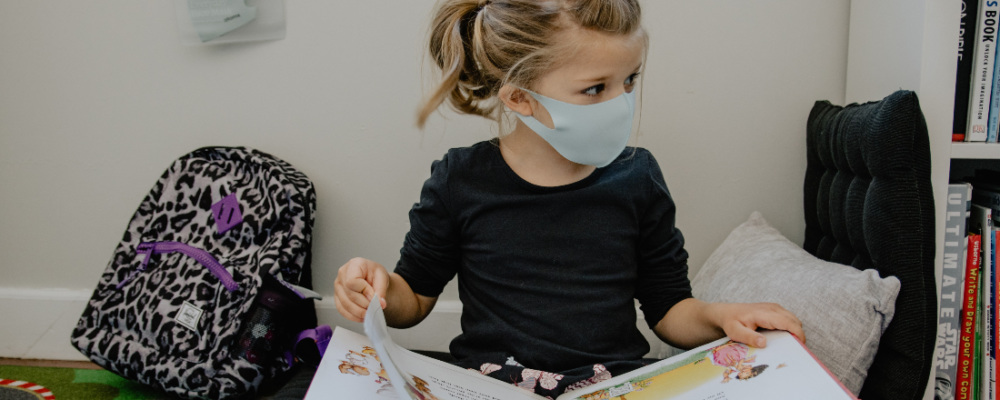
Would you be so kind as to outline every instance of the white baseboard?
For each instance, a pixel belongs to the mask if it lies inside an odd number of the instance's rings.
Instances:
[[[87,360],[70,343],[71,333],[92,294],[91,290],[5,288],[0,286],[0,357],[6,358],[71,360]],[[446,351],[451,340],[460,333],[461,302],[455,300],[443,300],[438,302],[430,315],[415,327],[403,330],[389,329],[396,342],[406,348],[423,350]],[[316,302],[317,315],[319,323],[343,327],[363,334],[362,324],[349,321],[339,314],[331,295],[322,300]],[[651,345],[650,357],[663,357],[672,350],[656,338],[641,319],[637,323]]]
[[[93,292],[89,290],[0,288],[0,344],[0,357],[11,358],[36,359],[85,360],[87,359],[70,344],[70,335]]]

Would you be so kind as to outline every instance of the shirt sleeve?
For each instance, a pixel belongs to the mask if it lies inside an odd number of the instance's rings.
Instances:
[[[687,264],[688,254],[684,248],[684,239],[682,233],[675,226],[676,207],[671,197],[658,164],[650,153],[643,152],[648,161],[648,205],[642,217],[640,231],[638,281],[636,291],[636,297],[649,327],[653,328],[675,304],[692,296]]]
[[[437,297],[443,290],[445,286],[457,273],[460,257],[456,229],[447,205],[449,198],[448,182],[449,174],[448,155],[431,165],[431,176],[425,181],[421,191],[419,202],[414,204],[409,213],[410,229],[405,237],[399,260],[394,271],[407,281],[415,293],[430,297]]]

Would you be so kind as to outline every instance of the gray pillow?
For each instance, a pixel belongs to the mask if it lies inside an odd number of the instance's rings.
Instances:
[[[860,271],[851,267],[818,259],[790,241],[769,225],[759,212],[753,212],[748,221],[737,227],[711,255],[692,280],[693,296],[707,302],[767,302],[778,303],[793,313],[802,321],[808,347],[855,396],[861,388],[878,347],[880,337],[892,318],[900,283],[896,277],[880,278],[875,270]]]

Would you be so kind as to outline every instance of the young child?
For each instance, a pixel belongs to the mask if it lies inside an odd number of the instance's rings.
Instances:
[[[372,295],[380,294],[388,325],[401,328],[415,325],[428,315],[446,284],[457,275],[462,305],[462,332],[449,347],[458,364],[552,397],[566,390],[581,387],[640,367],[650,347],[636,326],[635,298],[639,301],[644,319],[662,340],[687,349],[727,335],[733,340],[760,347],[766,344],[756,328],[787,330],[804,339],[799,319],[776,304],[708,304],[692,298],[682,235],[675,226],[675,207],[656,160],[645,148],[625,148],[633,126],[636,84],[647,50],[647,36],[640,24],[640,8],[637,0],[445,0],[436,7],[429,50],[444,78],[419,113],[419,125],[445,101],[460,112],[501,121],[505,112],[517,117],[510,132],[492,140],[452,150],[432,165],[431,174],[410,214],[410,224],[397,265],[392,273],[374,261],[355,257],[340,268],[335,284],[337,310],[352,321],[361,321]]]

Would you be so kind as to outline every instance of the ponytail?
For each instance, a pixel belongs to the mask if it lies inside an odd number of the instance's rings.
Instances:
[[[458,112],[490,117],[498,105],[494,104],[485,104],[494,96],[496,88],[490,87],[489,80],[480,69],[482,64],[476,62],[477,57],[485,57],[482,44],[483,8],[479,3],[487,3],[474,0],[448,1],[440,7],[434,18],[432,26],[429,52],[442,73],[441,82],[438,86],[424,102],[418,114],[418,126],[423,127],[428,117],[447,99]]]

